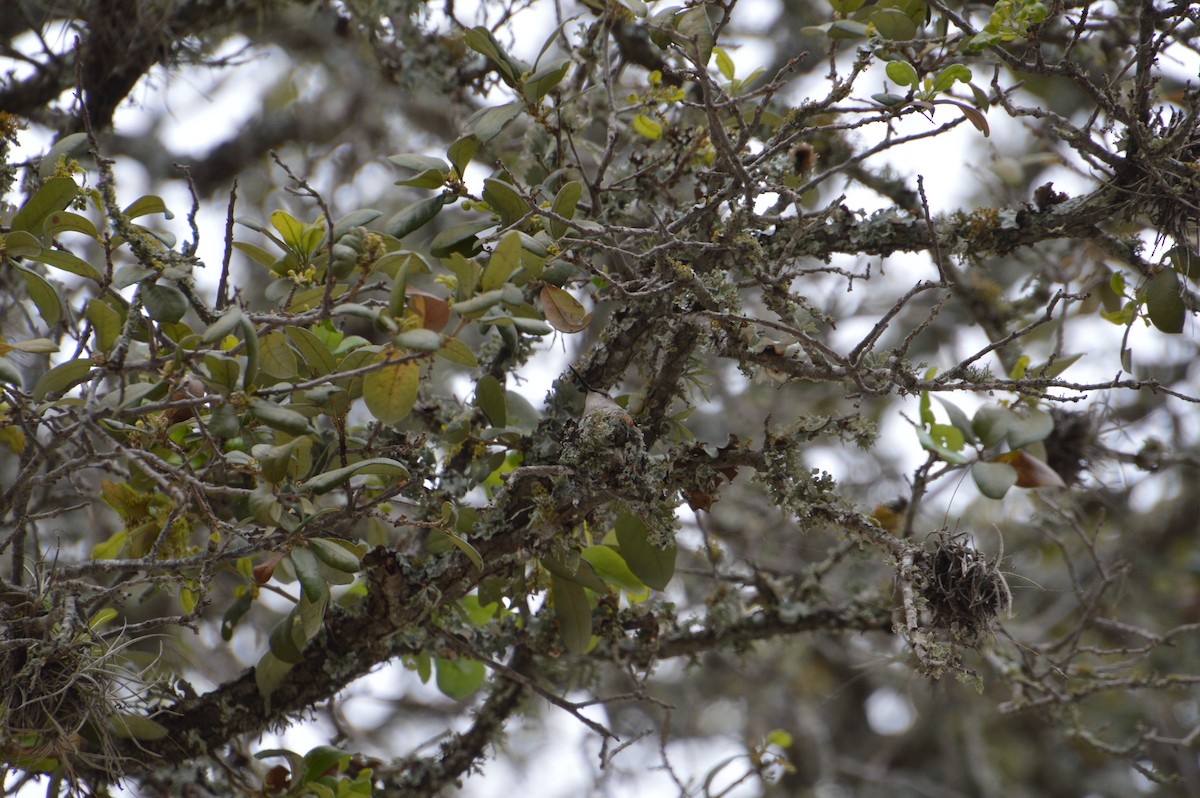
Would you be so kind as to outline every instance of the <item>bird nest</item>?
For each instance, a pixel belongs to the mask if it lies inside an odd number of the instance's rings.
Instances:
[[[125,653],[126,643],[113,644],[96,634],[85,620],[74,615],[74,602],[56,594],[8,586],[0,605],[0,761],[23,772],[22,780],[35,779],[46,773],[57,772],[73,785],[82,771],[108,782],[121,777],[121,759],[116,753],[116,738],[126,736],[124,720],[140,703],[146,687],[145,674],[132,666]]]
[[[1000,558],[991,559],[977,550],[964,544],[962,536],[941,536],[932,551],[924,552],[917,565],[921,575],[919,586],[929,617],[929,626],[947,636],[951,643],[975,648],[990,631],[997,616],[1011,612],[1012,597],[1007,582],[998,568]]]

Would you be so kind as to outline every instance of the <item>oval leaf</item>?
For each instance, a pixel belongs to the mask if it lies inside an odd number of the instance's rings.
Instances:
[[[93,363],[90,357],[64,362],[48,371],[36,383],[32,393],[35,400],[42,401],[48,394],[62,392],[84,379],[92,369]]]
[[[1031,488],[1050,487],[1063,488],[1067,487],[1061,476],[1042,461],[1024,451],[1017,451],[1004,454],[996,458],[997,462],[1003,462],[1015,469],[1017,475],[1016,486],[1023,488]]]
[[[1018,477],[1017,472],[1012,466],[1004,463],[995,463],[981,462],[975,464],[971,470],[975,482],[981,493],[986,497],[999,500],[1006,494],[1009,489],[1016,485]]]
[[[478,691],[485,681],[486,673],[483,663],[465,658],[451,659],[436,658],[437,670],[436,682],[439,690],[449,697],[456,700],[465,700]]]
[[[363,396],[369,410],[376,419],[385,424],[397,423],[410,413],[416,401],[420,378],[419,364],[411,362],[395,362],[365,376],[363,382]]]
[[[153,284],[142,289],[143,303],[151,319],[164,323],[171,324],[179,322],[188,311],[188,303],[184,294],[176,287],[163,284]]]
[[[620,546],[620,553],[632,572],[648,586],[657,590],[665,590],[674,573],[677,547],[673,544],[661,549],[651,541],[649,528],[640,518],[622,507],[618,515],[615,527],[617,539]]]
[[[564,645],[570,653],[578,655],[585,654],[591,642],[592,630],[592,618],[591,607],[584,588],[576,583],[568,581],[556,575],[551,575],[551,586],[555,614]]]
[[[305,595],[310,601],[317,602],[323,597],[328,585],[322,577],[318,562],[312,551],[303,547],[296,547],[288,555],[298,580]]]
[[[1024,415],[1010,412],[1006,432],[1006,437],[1010,448],[1014,450],[1045,439],[1054,431],[1054,418],[1048,413],[1038,410],[1032,410]]]
[[[389,458],[371,458],[340,468],[328,471],[313,477],[302,484],[301,488],[318,494],[325,493],[340,485],[344,484],[353,476],[358,473],[392,476],[402,479],[408,476],[407,469],[399,462]]]
[[[27,231],[35,234],[41,231],[44,220],[51,214],[65,209],[75,197],[78,191],[78,187],[74,180],[68,177],[52,177],[44,182],[41,186],[18,211],[11,224],[11,229],[15,231]]]
[[[1165,333],[1177,334],[1182,332],[1186,316],[1186,309],[1178,276],[1174,269],[1164,268],[1151,279],[1145,290],[1145,301],[1150,320],[1156,328]]]
[[[559,216],[569,220],[573,219],[577,204],[582,194],[583,186],[580,181],[570,181],[561,187],[552,202],[551,211]],[[549,225],[551,235],[558,239],[567,232],[567,227],[564,223],[551,219]]]
[[[400,239],[419,229],[436,217],[444,205],[445,196],[439,195],[415,202],[400,210],[383,225],[383,232],[388,235]]]
[[[543,312],[548,322],[556,329],[565,333],[573,333],[581,331],[586,328],[592,317],[576,299],[566,290],[548,284],[543,287],[540,295]]]
[[[318,538],[308,540],[309,548],[316,559],[333,569],[347,573],[354,573],[361,569],[360,557],[337,541]]]
[[[507,420],[507,412],[505,398],[505,390],[496,377],[489,374],[482,377],[477,384],[475,395],[475,403],[494,427],[500,428],[506,426]]]

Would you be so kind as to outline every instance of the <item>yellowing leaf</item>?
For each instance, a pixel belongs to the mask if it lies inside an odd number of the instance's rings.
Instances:
[[[635,131],[643,137],[652,141],[656,141],[661,138],[663,130],[661,124],[647,116],[643,114],[638,114],[633,120],[632,125]]]
[[[394,362],[377,371],[367,374],[363,381],[363,396],[372,415],[382,423],[391,424],[400,421],[410,413],[416,401],[420,378],[420,366],[413,362]]]
[[[1031,488],[1048,487],[1065,488],[1066,484],[1059,475],[1044,462],[1024,451],[1014,451],[997,456],[996,461],[1010,465],[1016,472],[1016,487]]]
[[[547,284],[543,288],[540,295],[544,315],[549,323],[556,329],[565,333],[574,333],[585,329],[592,317],[576,299],[566,290]]]

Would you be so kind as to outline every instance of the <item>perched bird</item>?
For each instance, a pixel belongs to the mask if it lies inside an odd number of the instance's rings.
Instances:
[[[904,497],[899,497],[880,504],[872,511],[870,518],[880,527],[893,536],[902,536],[906,513],[909,505],[908,499]]]

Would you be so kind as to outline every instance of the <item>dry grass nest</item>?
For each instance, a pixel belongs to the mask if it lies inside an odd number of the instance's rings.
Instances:
[[[123,720],[139,704],[146,685],[141,673],[130,665],[123,653],[124,643],[110,643],[94,633],[83,619],[70,619],[70,602],[55,601],[55,596],[5,586],[0,607],[0,763],[23,773],[21,781],[36,779],[45,774],[58,773],[69,784],[77,784],[81,771],[103,781],[114,781],[121,776],[121,759],[116,753],[116,736],[123,736]]]
[[[1012,596],[1004,576],[998,569],[999,558],[992,559],[963,543],[963,535],[939,537],[933,551],[925,552],[919,565],[922,575],[921,591],[931,617],[932,627],[947,634],[951,642],[975,648],[991,630],[993,622],[1002,613],[1007,614],[1011,611]]]

